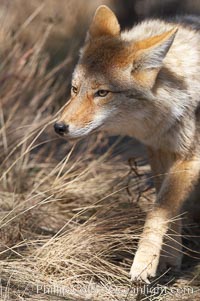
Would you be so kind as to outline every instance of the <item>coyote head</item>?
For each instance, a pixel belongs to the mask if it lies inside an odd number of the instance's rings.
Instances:
[[[152,104],[154,97],[153,90],[158,73],[162,66],[163,61],[174,39],[176,32],[176,28],[152,37],[137,41],[127,40],[120,33],[120,27],[117,19],[114,13],[106,6],[101,6],[97,9],[87,35],[84,47],[82,48],[79,61],[73,73],[71,89],[71,97],[64,108],[58,120],[54,126],[57,133],[70,138],[78,138],[89,134],[100,129],[106,130],[113,134],[128,134],[134,130],[134,134],[138,139],[142,134],[142,129],[145,120],[154,118],[154,113],[155,109]]]

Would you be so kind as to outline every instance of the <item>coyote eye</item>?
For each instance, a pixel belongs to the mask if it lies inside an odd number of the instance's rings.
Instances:
[[[71,91],[73,94],[77,94],[78,92],[78,88],[74,86],[71,87]]]
[[[109,91],[107,90],[98,90],[95,94],[95,96],[100,97],[104,97],[108,95]]]

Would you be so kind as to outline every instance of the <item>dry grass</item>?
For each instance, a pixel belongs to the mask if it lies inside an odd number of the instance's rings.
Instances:
[[[151,189],[144,193],[149,175],[149,167],[138,158],[140,175],[139,179],[123,157],[131,155],[126,150],[132,142],[120,143],[120,138],[113,143],[100,134],[74,144],[68,143],[57,138],[52,129],[55,113],[64,102],[75,58],[74,53],[83,37],[81,32],[66,45],[66,55],[59,65],[52,62],[52,57],[47,50],[53,38],[61,29],[51,22],[35,35],[35,41],[32,37],[36,24],[32,24],[31,16],[39,18],[40,3],[34,0],[29,7],[26,1],[14,1],[14,6],[4,15],[1,28],[1,42],[7,37],[7,43],[1,45],[0,88],[0,162],[1,166],[0,183],[0,277],[1,281],[0,297],[3,300],[137,300],[148,300],[167,300],[171,290],[161,293],[162,285],[158,294],[151,293],[137,294],[133,286],[130,292],[129,270],[138,238],[144,221],[144,210],[148,210],[155,193]],[[180,275],[174,285],[179,287],[188,286],[195,288],[200,284],[199,268]],[[58,12],[58,16],[65,17],[65,26],[75,26],[77,22],[73,17],[71,21],[70,4],[74,10],[74,1],[69,1],[69,6],[56,6],[52,0],[48,8],[55,7],[63,12]],[[9,38],[10,29],[17,20],[13,12],[13,7],[19,11],[19,2],[25,6],[24,14],[13,38]],[[87,20],[83,18],[82,1],[76,2],[77,14],[82,15],[81,23],[87,24]],[[100,1],[87,6],[90,13]],[[182,295],[182,300],[188,300],[188,291],[186,293]],[[70,27],[62,35],[74,32]],[[51,15],[47,10],[44,14]],[[53,69],[48,67],[54,65]]]

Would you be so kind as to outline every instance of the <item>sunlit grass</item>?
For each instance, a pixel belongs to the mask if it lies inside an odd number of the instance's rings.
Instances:
[[[44,31],[38,35],[36,41],[32,37],[36,24],[31,28],[32,23],[46,7],[40,4],[24,19],[13,38],[8,34],[6,19],[2,22],[1,33],[2,39],[9,38],[2,52],[0,70],[0,137],[0,233],[1,237],[0,250],[0,276],[4,301],[29,297],[33,300],[45,300],[47,294],[53,301],[58,292],[43,289],[54,286],[68,288],[65,292],[65,296],[74,300],[125,300],[130,287],[129,270],[144,221],[145,212],[149,210],[154,199],[154,190],[147,185],[147,181],[152,179],[147,165],[139,158],[137,160],[142,163],[139,168],[140,178],[132,171],[122,152],[129,148],[129,141],[124,142],[119,139],[113,144],[102,134],[74,143],[62,140],[55,135],[52,125],[61,106],[65,103],[78,44],[83,38],[81,31],[73,38],[67,47],[66,55],[60,63],[50,69],[51,55],[47,50],[47,46],[58,26],[51,22],[46,26]],[[182,276],[185,284],[196,287],[200,280],[198,267],[195,274]],[[70,10],[65,9],[66,25],[71,22]],[[30,26],[30,38],[24,44],[25,34]],[[83,3],[78,0],[78,6],[81,12]],[[94,4],[87,11],[92,11]],[[73,18],[74,27],[76,23]],[[69,6],[73,4],[71,0]],[[64,9],[62,5],[59,9]]]

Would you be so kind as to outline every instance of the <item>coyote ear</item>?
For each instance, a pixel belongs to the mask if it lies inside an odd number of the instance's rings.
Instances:
[[[163,61],[172,44],[178,29],[176,28],[157,36],[151,37],[142,41],[136,42],[133,46],[135,50],[135,61],[133,64],[132,75],[133,73],[134,78],[138,83],[140,85],[148,89],[152,89],[155,83],[158,73],[162,67]]]
[[[165,32],[162,34],[137,42],[135,46],[139,56],[142,60],[142,69],[156,68],[160,68],[162,65],[163,61],[173,42],[178,29],[179,28],[173,28],[172,30]]]
[[[89,29],[89,38],[94,38],[104,36],[116,36],[120,34],[120,26],[117,19],[115,15],[107,6],[103,5],[102,5],[98,7],[96,11]]]

